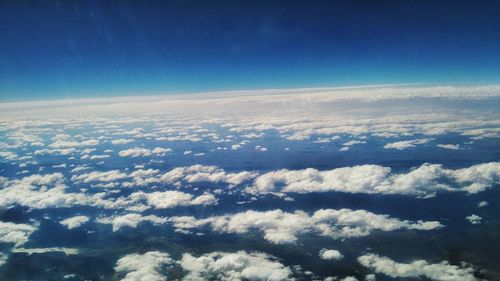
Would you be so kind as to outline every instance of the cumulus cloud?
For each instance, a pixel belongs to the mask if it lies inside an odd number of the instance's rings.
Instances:
[[[59,149],[64,148],[70,148],[88,146],[96,146],[100,143],[99,142],[98,140],[86,140],[81,142],[73,141],[69,141],[59,140],[49,145],[50,147]]]
[[[378,194],[395,194],[412,195],[420,197],[432,197],[438,192],[446,192],[460,191],[470,193],[476,193],[491,187],[500,181],[500,163],[493,162],[471,166],[467,168],[455,170],[447,169],[438,164],[425,164],[406,173],[391,173],[391,168],[377,165],[365,165],[339,168],[325,171],[321,171],[311,168],[300,170],[290,170],[284,169],[263,174],[255,178],[253,185],[246,188],[246,192],[253,194],[278,193],[303,193],[335,191],[340,192]]]
[[[133,213],[124,215],[109,217],[102,217],[97,219],[96,222],[103,224],[111,224],[113,232],[117,231],[124,227],[136,228],[140,223],[145,222],[149,222],[155,225],[163,224],[167,222],[167,219],[153,215],[143,216],[139,214]]]
[[[29,255],[34,254],[34,253],[39,254],[55,252],[60,252],[65,254],[66,255],[75,255],[79,254],[79,250],[76,248],[57,247],[39,248],[18,248],[20,247],[10,250],[14,253],[25,253]]]
[[[402,150],[415,147],[415,146],[420,144],[424,144],[430,141],[432,139],[424,138],[422,139],[418,139],[405,141],[401,141],[397,142],[389,143],[385,145],[384,146],[385,149],[393,149]]]
[[[134,202],[144,200],[148,203],[147,204],[155,208],[160,209],[172,208],[178,206],[206,205],[212,205],[217,204],[217,200],[218,201],[214,195],[210,193],[205,193],[199,196],[195,197],[190,194],[178,191],[161,191],[149,193],[145,193],[141,191],[133,193],[128,197]]]
[[[64,176],[59,173],[41,175],[35,174],[21,179],[9,180],[5,180],[2,184],[4,188],[0,190],[0,206],[7,207],[19,205],[37,209],[56,207],[67,207],[75,205],[90,205],[90,202],[97,202],[102,198],[102,194],[98,194],[91,196],[79,193],[66,193],[67,188],[64,184]]]
[[[116,140],[112,140],[111,143],[115,145],[119,145],[126,144],[133,142],[133,140],[131,139],[114,139]]]
[[[140,157],[144,157],[149,156],[151,155],[151,151],[148,149],[144,148],[134,147],[134,148],[123,150],[118,153],[120,157],[133,157],[131,158]]]
[[[121,172],[117,170],[111,170],[113,171],[109,171],[103,172],[95,171],[78,175],[71,176],[71,180],[75,182],[91,183],[94,182],[111,182],[123,179],[127,177],[127,174]]]
[[[8,258],[8,256],[3,253],[0,253],[0,267],[7,262]]]
[[[320,258],[326,260],[339,260],[343,258],[344,257],[338,250],[328,249],[323,248],[323,249],[320,250],[319,255]]]
[[[158,147],[152,149],[152,150],[145,148],[136,147],[128,149],[119,151],[118,155],[122,157],[129,157],[133,158],[138,157],[145,157],[153,155],[153,154],[159,156],[163,156],[167,153],[173,151],[169,148],[164,148]]]
[[[460,145],[458,144],[437,144],[436,146],[440,148],[452,150],[458,150],[460,149]]]
[[[366,144],[366,141],[354,140],[353,140],[343,143],[343,146],[351,146],[359,144]]]
[[[472,224],[480,224],[482,220],[482,217],[478,216],[479,215],[471,214],[473,215],[466,216],[466,220],[467,220]]]
[[[136,253],[127,255],[118,260],[114,269],[117,273],[126,274],[121,281],[165,281],[166,279],[160,272],[161,268],[166,265],[171,264],[173,261],[168,254],[156,251],[151,251],[143,254]]]
[[[364,210],[336,209],[321,209],[310,215],[302,211],[297,211],[290,213],[279,210],[261,212],[252,210],[229,215],[217,216],[200,219],[187,216],[173,217],[168,220],[178,229],[191,229],[209,225],[214,231],[228,233],[245,234],[252,230],[262,232],[265,240],[278,244],[293,243],[297,241],[299,235],[311,233],[336,239],[367,236],[373,231],[393,231],[402,229],[431,230],[443,227],[438,221],[420,221],[416,222],[392,218],[386,215],[375,214]]]
[[[63,225],[65,225],[68,229],[72,229],[77,228],[89,221],[89,218],[86,216],[74,216],[61,221],[60,223]]]
[[[478,207],[481,208],[486,206],[490,203],[487,201],[482,201],[478,203]]]
[[[0,222],[0,243],[12,243],[16,245],[14,246],[19,246],[27,242],[29,237],[33,232],[37,230],[37,227],[27,224],[17,224],[9,222]]]
[[[388,257],[380,256],[376,254],[367,254],[358,257],[358,262],[365,267],[374,270],[375,272],[384,274],[394,278],[427,278],[431,280],[442,281],[456,280],[469,281],[479,280],[474,275],[474,269],[470,266],[466,264],[456,265],[451,265],[448,261],[443,261],[439,263],[430,263],[424,260],[416,260],[409,263],[401,263],[394,261]]]
[[[257,174],[253,172],[243,171],[244,172],[230,173],[224,170],[215,166],[194,165],[187,167],[179,167],[172,170],[162,175],[160,179],[162,181],[170,183],[174,183],[183,180],[190,183],[199,182],[210,182],[215,183],[224,182],[233,185],[238,185],[242,183],[255,177]]]
[[[172,151],[172,149],[168,148],[157,147],[153,149],[152,148],[151,153],[161,156],[163,156],[167,153]]]
[[[196,257],[188,253],[185,253],[179,263],[183,269],[187,274],[182,280],[228,280],[261,280],[276,281],[293,280],[292,276],[292,270],[288,267],[283,265],[273,257],[267,254],[258,252],[248,253],[244,251],[239,251],[234,253],[216,252],[206,254]]]

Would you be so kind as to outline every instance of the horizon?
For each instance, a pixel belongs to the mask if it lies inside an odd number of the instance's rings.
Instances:
[[[189,1],[150,1],[143,3],[128,1],[106,3],[98,1],[55,1],[41,2],[7,1],[0,4],[0,78],[0,100],[47,99],[151,94],[156,93],[184,93],[276,88],[301,88],[372,84],[417,83],[444,84],[500,84],[500,37],[498,32],[500,5],[497,1],[379,1],[375,4],[370,1],[317,1],[308,4],[298,1],[239,1],[236,5],[230,1],[217,1],[214,5],[193,0]]]

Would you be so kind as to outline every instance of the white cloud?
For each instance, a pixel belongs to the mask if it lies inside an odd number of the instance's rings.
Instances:
[[[478,207],[481,208],[487,206],[489,203],[486,201],[482,201],[478,203]]]
[[[74,148],[68,148],[64,149],[44,149],[36,150],[34,153],[34,155],[43,155],[47,154],[54,155],[69,155],[77,152],[78,151]]]
[[[158,209],[162,209],[171,208],[179,206],[204,205],[212,205],[217,204],[217,200],[213,194],[209,193],[205,193],[197,197],[190,194],[178,191],[161,191],[149,193],[145,193],[141,191],[133,193],[128,197],[135,202],[145,200],[147,204],[153,207]]]
[[[394,278],[419,278],[423,277],[431,280],[442,281],[458,280],[465,281],[472,281],[479,280],[473,275],[474,269],[468,265],[464,264],[460,265],[452,265],[445,261],[433,264],[423,260],[416,260],[409,263],[398,263],[387,257],[380,256],[376,254],[367,254],[362,256],[358,257],[358,262],[365,267],[374,270],[375,272],[384,274]]]
[[[131,158],[140,157],[144,157],[149,156],[151,155],[151,151],[148,149],[144,148],[134,147],[134,148],[123,150],[118,153],[120,157],[133,157]]]
[[[161,181],[170,183],[174,183],[183,180],[191,183],[198,182],[210,182],[214,183],[223,182],[234,185],[238,185],[245,181],[246,181],[255,177],[256,173],[244,171],[244,172],[233,173],[229,173],[224,170],[214,166],[193,165],[188,167],[179,167],[172,170],[166,173],[161,176]]]
[[[89,218],[86,216],[74,216],[61,221],[60,223],[63,225],[65,225],[68,229],[72,229],[77,228],[89,221]]]
[[[115,145],[120,145],[127,144],[133,142],[133,140],[131,139],[114,139],[116,140],[112,140],[111,143]]]
[[[320,250],[319,255],[320,258],[326,260],[339,260],[343,258],[344,257],[338,250],[328,249],[323,248],[323,249]]]
[[[113,171],[108,171],[104,172],[94,171],[89,173],[85,173],[80,175],[75,175],[70,178],[74,182],[81,182],[85,183],[98,182],[112,182],[123,179],[127,177],[127,174],[121,172],[117,170],[111,170]]]
[[[117,231],[124,227],[136,228],[141,222],[149,222],[155,225],[163,224],[167,222],[167,219],[153,215],[143,216],[139,214],[132,213],[124,215],[111,217],[102,217],[97,219],[96,222],[103,224],[111,224],[113,232]]]
[[[0,253],[0,267],[7,262],[8,258],[8,256],[3,253]]]
[[[482,220],[482,217],[478,216],[479,215],[471,214],[473,215],[466,216],[466,220],[467,220],[472,224],[480,224]]]
[[[0,243],[12,243],[16,245],[14,246],[19,246],[27,242],[29,237],[33,232],[37,230],[37,227],[27,224],[17,224],[9,222],[0,222]]]
[[[164,156],[167,153],[172,151],[173,150],[169,148],[165,148],[157,147],[151,150],[152,153],[160,156]]]
[[[386,144],[384,147],[386,149],[393,149],[402,150],[415,147],[415,146],[420,144],[424,144],[430,141],[432,139],[425,138],[423,139],[419,139],[404,141],[395,142]]]
[[[100,160],[110,158],[110,156],[108,155],[93,155],[88,159],[93,160]]]
[[[198,257],[192,256],[191,254],[185,253],[179,263],[183,269],[187,274],[182,280],[209,280],[213,279],[230,281],[243,280],[260,280],[275,281],[294,280],[291,276],[292,272],[290,268],[283,265],[273,257],[267,254],[258,252],[248,253],[244,251],[239,251],[234,253],[216,252],[205,254]]]
[[[366,144],[366,141],[352,140],[347,142],[346,142],[342,145],[345,146],[351,146],[359,144]]]
[[[34,254],[32,253],[44,254],[42,253],[60,252],[64,253],[66,255],[74,255],[79,254],[79,250],[76,248],[55,247],[43,248],[20,248],[18,247],[11,250],[11,251],[15,253],[25,253],[29,255]]]
[[[142,254],[137,253],[126,255],[118,260],[114,269],[119,273],[124,273],[125,275],[122,281],[165,281],[166,279],[161,273],[160,271],[163,266],[170,264],[173,262],[168,254],[156,251],[152,251]]]
[[[476,193],[491,187],[500,181],[500,162],[491,162],[456,170],[446,169],[437,164],[426,164],[402,174],[391,173],[391,168],[377,165],[367,165],[338,168],[331,170],[321,171],[311,168],[300,170],[289,170],[285,169],[266,173],[255,178],[253,186],[246,188],[246,192],[253,194],[278,193],[303,193],[335,191],[339,192],[380,194],[397,194],[412,195],[420,197],[429,197],[434,196],[436,192],[448,192],[459,191],[471,193]],[[455,186],[450,186],[450,182]]]
[[[321,209],[310,215],[302,211],[297,211],[289,213],[278,210],[261,212],[257,211],[249,211],[228,215],[218,216],[201,219],[186,216],[182,217],[173,217],[169,219],[177,229],[188,229],[197,228],[206,225],[210,225],[214,231],[228,233],[245,234],[252,230],[256,230],[262,232],[265,240],[276,244],[293,243],[297,241],[299,235],[307,233],[312,233],[337,239],[343,238],[358,237],[369,235],[373,231],[392,231],[400,229],[430,230],[442,227],[441,223],[434,221],[421,221],[415,222],[404,220],[400,220],[384,215],[380,215],[361,210],[339,209],[341,210],[327,209]]]
[[[255,145],[255,150],[259,151],[264,152],[268,150],[268,148],[258,145],[256,147]]]
[[[233,144],[235,145],[231,145],[231,150],[237,150],[243,147],[239,144]]]
[[[167,153],[172,151],[172,149],[168,148],[156,147],[151,150],[145,148],[135,147],[128,149],[119,151],[119,156],[124,157],[133,157],[131,158],[140,157],[145,157],[150,156],[154,154],[158,156],[163,156]]]
[[[435,146],[445,149],[454,150],[458,150],[460,149],[460,145],[458,144],[438,144]]]
[[[52,148],[60,149],[65,148],[72,148],[88,146],[95,146],[99,145],[99,141],[95,139],[92,139],[81,141],[82,142],[63,140],[64,139],[59,139],[49,145]]]

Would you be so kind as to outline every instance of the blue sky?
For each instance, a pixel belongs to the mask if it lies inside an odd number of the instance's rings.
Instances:
[[[94,1],[3,1],[0,5],[0,100],[12,100],[153,94],[245,89],[282,88],[393,83],[472,84],[499,83],[500,76],[500,1],[314,1],[309,3],[292,1],[121,1],[114,2]]]

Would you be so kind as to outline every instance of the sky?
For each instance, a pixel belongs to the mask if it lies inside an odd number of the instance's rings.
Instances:
[[[457,84],[494,84],[500,81],[500,1],[412,1],[124,1],[0,1],[0,101],[54,99],[131,95],[140,95],[250,89],[313,87],[401,83]]]

